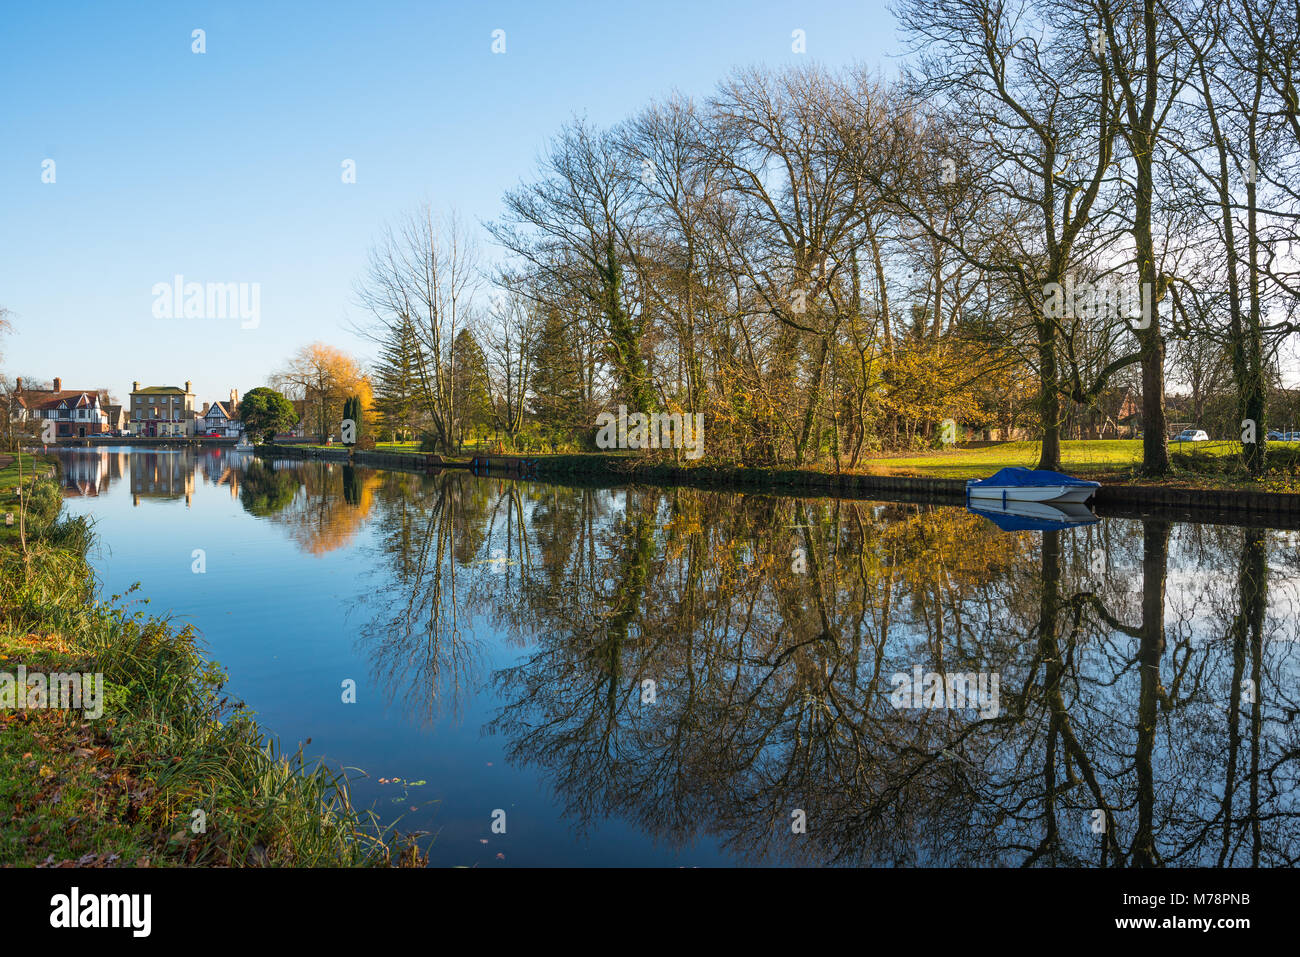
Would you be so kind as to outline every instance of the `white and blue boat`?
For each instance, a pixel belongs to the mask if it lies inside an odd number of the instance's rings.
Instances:
[[[1056,504],[1080,504],[1086,502],[1100,486],[1099,482],[1083,480],[1050,470],[1033,470],[1020,467],[1007,467],[985,479],[973,479],[966,482],[967,501],[977,508],[983,502],[991,500],[1005,504],[1009,502],[1032,502]]]

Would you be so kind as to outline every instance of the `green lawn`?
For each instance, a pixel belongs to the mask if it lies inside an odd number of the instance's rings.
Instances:
[[[0,455],[0,462],[6,463],[0,469],[0,545],[15,544],[19,541],[17,525],[7,526],[4,519],[5,513],[14,513],[16,524],[19,507],[19,499],[16,493],[20,471],[18,458],[10,454]],[[55,466],[55,458],[48,456],[35,456],[23,453],[21,457],[21,474],[24,481],[31,481],[34,468],[46,476]]]
[[[20,464],[16,457],[7,453],[0,456],[0,460],[6,463],[0,470],[0,493],[11,495],[13,490],[17,486],[20,472]],[[24,479],[30,479],[34,468],[46,474],[54,465],[55,459],[49,456],[36,456],[24,453],[21,457],[21,474]]]
[[[864,463],[868,471],[881,474],[917,475],[951,479],[984,477],[1004,467],[1017,466],[1032,468],[1037,465],[1041,446],[1040,442],[1021,441],[974,449],[959,449],[914,455],[873,458]],[[1126,472],[1141,464],[1143,442],[1139,439],[1125,440],[1067,440],[1062,442],[1062,470],[1084,474]],[[1170,443],[1170,453],[1176,456],[1183,450],[1194,450],[1197,455],[1224,456],[1239,454],[1240,443],[1227,440],[1193,443]],[[1274,446],[1293,443],[1270,443]]]
[[[406,442],[376,442],[376,451],[419,453],[421,444],[417,441],[410,441]],[[480,447],[476,441],[471,440],[465,443],[460,454],[467,455],[478,454]],[[492,454],[513,455],[522,453],[505,451],[498,453],[491,453],[490,451],[484,454]],[[484,444],[483,449],[490,450],[496,445],[493,441]]]

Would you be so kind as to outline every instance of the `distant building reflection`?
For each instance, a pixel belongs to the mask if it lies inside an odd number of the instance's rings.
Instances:
[[[196,485],[200,482],[215,487],[226,486],[231,499],[238,499],[241,473],[247,462],[248,453],[221,448],[195,450],[133,449],[62,449],[61,479],[65,497],[95,497],[107,491],[115,483],[128,478],[133,506],[138,506],[145,500],[184,500],[187,506],[191,505]]]
[[[187,506],[191,505],[195,481],[194,464],[190,453],[150,450],[142,454],[136,454],[130,457],[130,480],[133,505],[138,506],[142,499],[176,499],[184,497]]]
[[[127,453],[108,449],[85,450],[76,456],[64,459],[61,477],[65,496],[70,497],[97,496],[108,489],[112,483],[121,479],[126,467]]]

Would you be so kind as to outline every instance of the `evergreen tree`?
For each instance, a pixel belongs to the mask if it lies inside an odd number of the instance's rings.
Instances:
[[[570,324],[558,309],[547,309],[543,316],[542,325],[530,358],[532,393],[530,407],[543,432],[549,436],[553,444],[572,436],[575,429],[582,428],[585,405],[581,373],[571,342]]]
[[[346,444],[356,444],[356,440],[360,438],[364,430],[363,408],[360,396],[354,395],[345,400],[343,408],[343,418],[346,423],[350,419],[354,424],[354,431],[351,442]]]
[[[465,328],[458,333],[453,343],[451,384],[458,442],[463,445],[465,437],[474,430],[483,428],[491,421],[492,411],[489,376],[485,356],[476,338],[469,329]]]
[[[410,439],[416,431],[419,412],[418,400],[419,379],[417,366],[419,351],[414,327],[408,319],[394,329],[383,346],[375,371],[374,408],[380,427],[398,441]]]

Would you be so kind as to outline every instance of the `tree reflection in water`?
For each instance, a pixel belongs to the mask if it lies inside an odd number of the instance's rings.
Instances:
[[[710,834],[742,860],[855,864],[1145,866],[1293,864],[1298,854],[1295,578],[1281,563],[1296,545],[1291,532],[1120,519],[1062,532],[1005,533],[963,509],[645,487],[601,489],[478,479],[459,472],[430,477],[352,474],[327,493],[349,509],[364,496],[377,530],[375,560],[359,605],[367,610],[362,635],[380,680],[427,721],[490,689],[498,698],[488,730],[504,739],[511,762],[537,769],[563,800],[577,830],[613,814],[674,845]],[[1000,675],[1000,712],[986,718],[973,709],[897,709],[891,704],[892,675],[926,671]],[[490,668],[483,648],[494,631],[505,636],[514,662]],[[806,813],[807,834],[791,833],[795,811]]]

